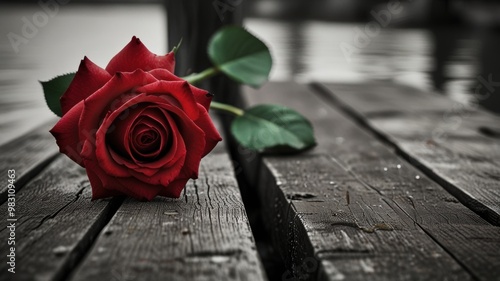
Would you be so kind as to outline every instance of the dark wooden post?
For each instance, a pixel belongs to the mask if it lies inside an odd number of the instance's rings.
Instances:
[[[168,44],[170,49],[177,45],[182,37],[182,48],[178,49],[177,58],[176,74],[180,76],[184,76],[191,73],[201,71],[211,65],[206,54],[207,43],[213,33],[223,25],[232,24],[242,24],[242,10],[243,0],[166,0],[168,32]]]

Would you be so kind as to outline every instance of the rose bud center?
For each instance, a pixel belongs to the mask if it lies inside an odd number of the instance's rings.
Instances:
[[[124,113],[125,118],[117,118],[112,122],[116,129],[110,132],[107,139],[108,145],[112,149],[122,157],[136,163],[141,162],[150,162],[160,158],[166,154],[170,149],[172,145],[172,130],[164,112],[157,108],[146,105],[142,105],[131,112]]]
[[[137,149],[144,152],[153,151],[159,148],[160,142],[160,134],[156,128],[147,126],[142,124],[134,127],[134,129],[131,134],[133,138],[133,144],[135,147]]]

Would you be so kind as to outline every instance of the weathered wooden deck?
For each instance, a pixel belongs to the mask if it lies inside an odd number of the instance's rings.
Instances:
[[[90,201],[90,186],[84,170],[59,153],[55,142],[48,132],[55,121],[43,114],[25,115],[27,108],[39,113],[45,105],[23,101],[22,106],[12,107],[12,99],[0,98],[0,108],[10,109],[0,113],[0,121],[16,116],[15,123],[1,123],[0,166],[4,179],[0,186],[1,216],[5,225],[0,231],[3,240],[0,244],[0,280],[276,280],[345,280],[500,280],[500,138],[500,118],[476,108],[464,108],[448,98],[397,84],[374,82],[351,84],[308,83],[270,82],[258,90],[243,87],[239,95],[225,98],[240,106],[249,106],[260,103],[278,103],[294,108],[310,119],[315,129],[319,146],[303,154],[287,156],[259,155],[237,146],[227,134],[224,141],[202,161],[199,180],[189,182],[180,199],[157,199],[148,203],[122,198]],[[22,79],[11,79],[19,63],[27,62],[38,48],[48,48],[51,42],[35,39],[24,53],[11,55],[10,45],[2,41],[2,54],[7,58],[0,87],[0,94],[33,91],[30,79],[46,79],[32,74]],[[8,272],[9,237],[7,205],[7,170],[16,170],[15,246],[16,274]],[[283,259],[286,269],[271,274],[254,237],[255,233],[270,237],[277,259]],[[252,216],[259,216],[265,228],[251,227]],[[151,10],[132,7],[134,13],[151,16]],[[73,62],[56,60],[52,57],[45,60],[69,67]],[[113,8],[101,7],[101,17],[109,17]],[[66,19],[62,14],[56,25],[75,18],[69,11]],[[225,123],[213,116],[223,132]],[[43,95],[40,88],[30,96]],[[76,38],[71,44],[80,44]]]
[[[469,110],[467,117],[459,112],[452,112],[455,103],[440,96],[401,86],[388,84],[347,85],[315,83],[311,85],[287,83],[269,83],[260,90],[245,89],[243,95],[245,104],[270,103],[284,104],[303,112],[313,122],[318,140],[318,146],[306,154],[284,157],[264,156],[246,168],[258,171],[255,182],[263,208],[264,220],[286,264],[294,269],[295,274],[310,280],[500,280],[500,249],[499,206],[500,144],[498,140],[482,134],[479,123],[498,131],[499,118],[479,110]],[[461,127],[447,131],[447,137],[433,138],[431,131],[442,123],[443,113],[461,118]]]

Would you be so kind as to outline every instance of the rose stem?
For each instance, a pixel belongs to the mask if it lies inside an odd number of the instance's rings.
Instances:
[[[185,80],[189,83],[192,84],[197,84],[197,83],[209,78],[219,73],[219,69],[215,68],[216,67],[212,67],[207,69],[199,73],[194,73],[184,77],[182,78]]]
[[[212,100],[210,107],[212,109],[214,109],[220,111],[228,112],[236,116],[241,116],[245,113],[244,112],[242,109],[226,104],[213,101]]]

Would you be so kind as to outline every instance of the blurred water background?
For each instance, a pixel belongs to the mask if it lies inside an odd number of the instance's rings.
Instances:
[[[461,103],[476,103],[500,115],[500,3],[493,1],[478,1],[471,3],[464,1],[393,1],[393,14],[387,1],[331,1],[327,0],[295,1],[271,1],[262,0],[253,2],[247,10],[246,25],[271,46],[275,61],[272,80],[294,79],[305,82],[314,81],[352,83],[360,83],[376,80],[387,81],[404,84],[445,95]]]
[[[379,80],[404,84],[445,95],[461,103],[479,103],[489,111],[500,114],[500,5],[494,1],[479,1],[472,3],[464,1],[398,1],[397,9],[389,9],[386,1],[342,0],[313,0],[309,1],[283,0],[233,1],[245,14],[244,24],[270,46],[274,59],[271,80],[279,81],[296,80],[302,82],[316,81],[350,83],[362,83]],[[14,48],[9,33],[21,34],[27,20],[32,21],[37,13],[43,10],[36,1],[4,1],[0,6],[0,131],[0,143],[24,132],[16,131],[17,127],[35,127],[54,115],[46,107],[38,80],[47,80],[59,74],[75,71],[84,55],[104,67],[110,58],[126,44],[135,34],[155,53],[167,52],[166,31],[166,12],[162,1],[114,1],[110,4],[74,0],[59,6],[58,11],[25,42]],[[477,99],[477,88],[483,93],[487,91],[488,99]]]

